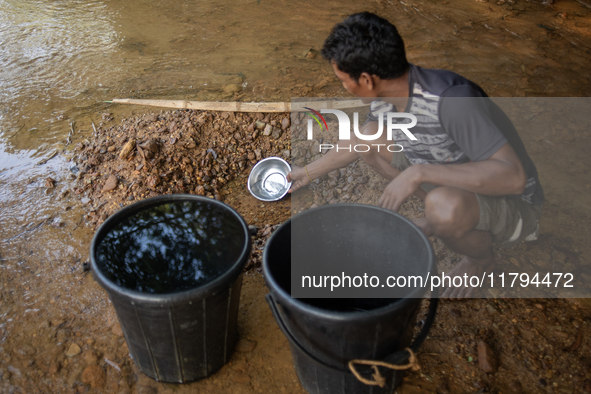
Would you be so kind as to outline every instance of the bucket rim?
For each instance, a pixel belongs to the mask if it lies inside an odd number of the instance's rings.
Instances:
[[[354,203],[337,203],[318,207],[306,210],[291,217],[275,230],[267,242],[262,257],[262,266],[265,279],[273,296],[279,296],[280,300],[284,302],[288,301],[300,309],[304,309],[310,314],[327,320],[338,321],[353,321],[359,318],[378,317],[388,314],[392,309],[406,306],[410,303],[418,299],[427,298],[423,296],[429,289],[425,288],[415,288],[406,298],[399,298],[390,304],[367,311],[353,311],[349,312],[335,311],[324,309],[305,303],[298,298],[294,298],[280,286],[278,284],[270,273],[268,258],[268,246],[282,229],[290,225],[292,220],[305,215],[322,210],[348,207],[377,210],[395,216],[410,225],[412,229],[416,231],[427,246],[429,264],[428,271],[433,275],[436,270],[433,248],[427,236],[412,221],[397,213],[374,205]],[[417,296],[421,293],[422,297]]]
[[[125,207],[111,215],[97,230],[91,242],[90,264],[93,275],[96,281],[110,294],[129,298],[135,301],[141,301],[157,303],[176,303],[194,299],[200,295],[206,295],[222,287],[227,283],[236,279],[241,273],[250,255],[251,249],[251,239],[247,223],[238,212],[226,204],[211,198],[189,194],[173,194],[171,195],[162,195],[145,199]],[[118,221],[149,206],[156,206],[166,202],[178,202],[181,201],[196,201],[216,205],[230,212],[239,222],[243,230],[244,237],[242,249],[238,258],[226,271],[214,279],[198,287],[177,292],[163,293],[147,293],[120,286],[108,279],[98,267],[95,255],[98,250],[98,246],[104,237]]]

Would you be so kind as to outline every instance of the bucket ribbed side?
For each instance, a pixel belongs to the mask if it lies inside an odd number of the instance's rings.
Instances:
[[[183,383],[207,377],[221,368],[229,359],[233,351],[237,337],[237,321],[242,275],[229,287],[200,300],[189,301],[179,305],[154,305],[130,303],[111,294],[111,299],[114,305],[132,357],[140,370],[145,374],[159,381],[178,383]]]

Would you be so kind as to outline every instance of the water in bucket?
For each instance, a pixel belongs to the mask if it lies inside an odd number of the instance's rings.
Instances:
[[[228,270],[242,252],[243,243],[235,241],[241,239],[243,231],[242,225],[231,212],[220,207],[208,205],[195,201],[182,201],[165,203],[137,212],[123,219],[104,236],[97,250],[97,264],[106,277],[118,285],[133,290],[150,293],[169,293],[192,289],[209,282]]]

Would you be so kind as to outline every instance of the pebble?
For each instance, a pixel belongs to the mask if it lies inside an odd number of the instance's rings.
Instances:
[[[118,181],[117,177],[115,175],[111,174],[106,181],[104,185],[102,190],[103,192],[107,192],[113,190],[117,187]]]
[[[137,142],[133,139],[131,139],[125,144],[121,151],[119,155],[121,159],[126,159],[135,147],[136,143]]]
[[[224,92],[225,93],[229,93],[231,94],[240,92],[242,90],[240,85],[236,84],[231,84],[224,86],[223,90]]]
[[[290,125],[290,121],[289,117],[284,117],[281,122],[281,129],[285,131]]]
[[[256,120],[255,125],[258,130],[261,130],[265,129],[266,124],[264,122],[260,121],[257,121]]]
[[[273,127],[272,134],[272,138],[277,139],[279,139],[283,133],[281,129],[277,127]]]
[[[88,351],[84,353],[83,358],[86,365],[94,365],[98,363],[98,356],[92,351]]]
[[[234,381],[236,383],[242,384],[246,384],[250,382],[251,379],[250,376],[244,373],[235,373],[233,374],[232,375],[232,381]]]
[[[113,334],[119,337],[123,337],[123,333],[120,324],[116,323],[112,328],[112,330],[111,330]]]
[[[66,353],[67,358],[68,357],[72,357],[76,356],[81,353],[81,349],[76,343],[72,343],[68,349]]]
[[[264,129],[263,134],[264,136],[268,136],[272,134],[273,130],[273,127],[269,124],[267,124]]]
[[[106,383],[106,375],[103,369],[98,365],[89,365],[82,373],[82,382],[89,385],[94,389],[100,389],[104,387]]]
[[[53,375],[54,374],[58,373],[61,367],[61,365],[57,362],[50,364],[50,366],[48,372]]]
[[[495,373],[498,368],[498,360],[496,355],[491,347],[487,343],[483,341],[478,341],[478,360],[479,366],[481,370],[487,373]]]
[[[236,345],[236,350],[237,352],[246,353],[251,352],[255,349],[257,345],[257,341],[248,340],[250,339],[241,338]]]
[[[242,372],[247,369],[247,365],[245,361],[243,360],[239,360],[237,361],[232,363],[231,366],[231,367],[233,370]]]
[[[457,317],[461,317],[462,315],[461,311],[457,309],[451,309],[450,312],[453,316]]]
[[[492,297],[497,298],[499,297],[501,291],[497,288],[491,288],[487,290],[491,295]]]
[[[80,198],[82,199],[80,200],[82,204],[86,205],[87,204],[90,202],[90,199],[86,197],[82,197],[84,198]]]
[[[10,377],[11,375],[17,378],[21,378],[22,376],[22,375],[21,371],[17,368],[11,365],[7,367],[8,371],[8,372],[5,373],[4,376]]]
[[[32,356],[36,353],[36,349],[33,347],[27,344],[22,344],[16,351],[17,354],[22,358],[27,357],[27,358]]]

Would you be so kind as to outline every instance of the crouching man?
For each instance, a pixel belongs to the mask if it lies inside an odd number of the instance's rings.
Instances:
[[[377,203],[382,207],[396,212],[409,196],[415,194],[425,201],[425,217],[414,222],[427,234],[437,236],[451,250],[464,256],[451,272],[445,272],[450,276],[480,276],[486,271],[490,272],[494,264],[493,243],[506,247],[536,237],[544,197],[536,169],[510,120],[488,97],[478,85],[450,71],[427,69],[407,63],[403,42],[395,27],[386,20],[370,13],[354,14],[335,26],[323,45],[322,56],[330,62],[337,77],[349,93],[371,102],[369,115],[361,134],[374,135],[379,128],[378,119],[385,120],[387,112],[405,112],[415,115],[418,122],[410,131],[417,140],[412,140],[400,130],[394,130],[394,142],[404,148],[399,154],[376,148],[379,144],[392,145],[384,131],[379,139],[371,141],[372,149],[363,153],[333,148],[326,155],[302,168],[295,166],[289,176],[292,182],[291,192],[310,183],[313,179],[345,166],[361,158],[390,181]],[[445,289],[443,297],[460,298],[472,296],[474,288],[452,288]],[[350,145],[353,141],[343,141],[342,147]],[[368,143],[359,139],[356,143]]]

